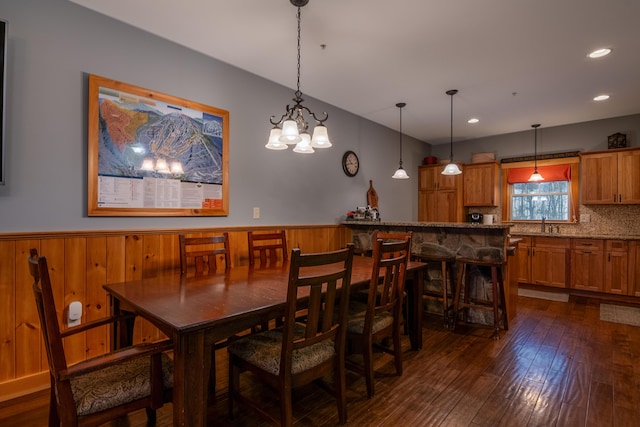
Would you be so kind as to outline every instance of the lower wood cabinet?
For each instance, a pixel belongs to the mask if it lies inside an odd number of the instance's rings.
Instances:
[[[569,246],[569,239],[563,238],[542,237],[537,236],[524,238],[519,244],[515,259],[518,264],[518,282],[523,283],[536,284],[555,287],[564,288],[568,286],[568,269],[567,267]]]
[[[517,282],[572,289],[640,297],[640,241],[613,240],[532,236],[523,236],[513,261],[517,264]]]
[[[628,242],[620,240],[607,240],[605,244],[604,275],[604,292],[613,294],[628,295],[628,279],[629,263]]]
[[[627,295],[640,297],[640,241],[629,241],[628,262],[628,282]]]
[[[604,289],[603,282],[603,255],[604,241],[592,239],[572,239],[571,246],[571,287],[575,289],[603,292]]]

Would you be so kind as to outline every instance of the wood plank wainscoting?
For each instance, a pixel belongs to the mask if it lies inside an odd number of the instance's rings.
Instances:
[[[198,235],[216,234],[225,231],[229,232],[233,266],[248,263],[247,231],[286,229],[288,248],[300,247],[303,252],[317,252],[339,249],[352,240],[351,231],[342,225],[315,225],[309,226],[204,228],[190,229],[51,232],[0,234],[0,402],[49,387],[48,368],[27,265],[29,249],[35,247],[41,255],[46,256],[55,290],[56,305],[65,309],[59,313],[59,320],[66,318],[66,308],[73,300],[83,303],[83,321],[100,318],[109,311],[107,293],[102,289],[102,284],[152,277],[160,271],[180,268],[178,234],[183,233]],[[106,328],[98,332],[90,333],[65,343],[72,361],[78,361],[104,353],[109,345],[108,332]],[[138,342],[160,338],[160,332],[147,321],[137,321],[134,339]]]

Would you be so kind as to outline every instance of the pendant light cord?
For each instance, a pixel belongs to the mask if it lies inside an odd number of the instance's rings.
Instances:
[[[534,128],[534,172],[537,172],[537,128],[541,125],[539,124],[535,124],[531,126]]]
[[[453,162],[453,95],[456,93],[452,93],[450,97],[451,97],[450,108],[450,161]]]
[[[402,105],[400,108],[400,149],[399,166],[402,167],[402,125]]]

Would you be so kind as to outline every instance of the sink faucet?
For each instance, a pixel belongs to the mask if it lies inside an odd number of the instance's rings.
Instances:
[[[546,218],[543,216],[542,215],[541,228],[541,232],[544,233],[545,231],[545,222]]]

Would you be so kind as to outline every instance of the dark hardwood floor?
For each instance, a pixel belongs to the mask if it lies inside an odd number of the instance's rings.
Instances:
[[[599,300],[573,296],[568,303],[519,297],[517,315],[500,341],[490,341],[491,329],[467,328],[452,332],[442,328],[441,318],[429,317],[425,321],[423,350],[415,353],[409,349],[407,337],[403,377],[395,377],[391,356],[380,353],[377,358],[376,396],[367,400],[364,379],[354,374],[348,374],[348,425],[361,426],[640,426],[640,327],[599,321]],[[312,385],[294,392],[294,423],[299,426],[332,426],[338,423],[336,408],[331,396],[319,387]],[[0,404],[0,425],[6,427],[45,426],[47,418],[47,391]],[[227,372],[225,352],[220,350],[218,359],[218,395],[209,408],[210,425],[233,426],[265,425],[253,413],[241,407],[234,421],[227,417],[225,392]],[[263,387],[251,386],[249,392],[264,399],[264,407],[278,409],[273,393]],[[141,411],[107,426],[146,426],[145,413]],[[171,405],[165,405],[158,413],[158,426],[171,426]]]

